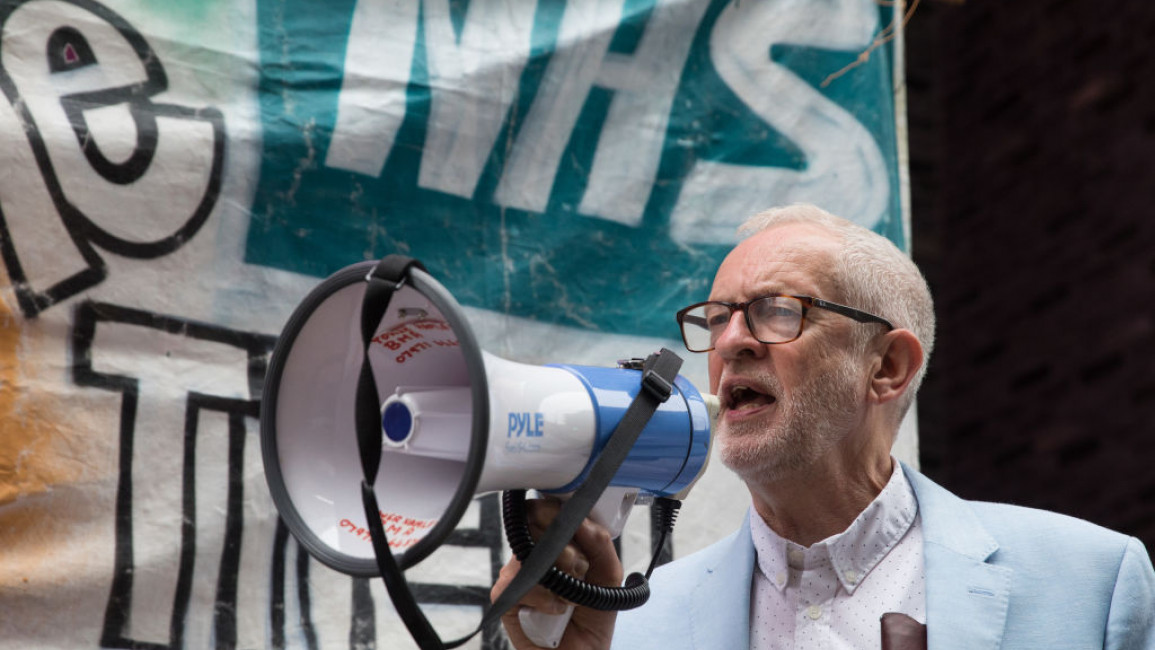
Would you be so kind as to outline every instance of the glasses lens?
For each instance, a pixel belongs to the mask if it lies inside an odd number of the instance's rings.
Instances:
[[[803,317],[803,304],[797,299],[786,296],[770,296],[753,301],[746,309],[754,328],[754,334],[757,339],[766,343],[777,343],[791,341],[800,335]]]
[[[714,303],[705,303],[692,307],[683,313],[681,321],[683,338],[688,350],[696,352],[708,351],[713,348],[715,339],[725,328],[729,320],[730,308],[726,305]]]

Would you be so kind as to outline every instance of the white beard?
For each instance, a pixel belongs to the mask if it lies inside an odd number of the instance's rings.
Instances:
[[[719,425],[720,459],[745,481],[775,481],[810,466],[839,442],[849,431],[861,398],[858,368],[851,363],[848,355],[837,359],[827,359],[818,371],[812,373],[807,381],[794,389],[788,399],[775,376],[761,372],[754,378],[774,391],[777,400],[767,418],[775,418],[771,422],[753,419],[734,424]]]

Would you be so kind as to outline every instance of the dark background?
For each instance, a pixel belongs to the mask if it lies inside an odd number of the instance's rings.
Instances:
[[[939,341],[919,403],[921,464],[927,474],[964,498],[1007,502],[1064,512],[1136,536],[1155,550],[1155,255],[1155,12],[1153,2],[922,0],[906,28],[906,47],[912,214],[913,255],[928,277],[938,307]]]

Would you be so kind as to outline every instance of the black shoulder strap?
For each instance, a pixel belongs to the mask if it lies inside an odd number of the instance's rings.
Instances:
[[[403,286],[412,267],[425,269],[418,260],[398,255],[390,255],[379,261],[366,277],[366,288],[362,303],[360,328],[364,353],[357,389],[355,408],[355,423],[363,475],[361,486],[363,506],[378,568],[397,611],[413,637],[422,648],[437,648],[440,641],[433,628],[417,606],[406,580],[391,550],[380,517],[380,510],[373,487],[379,470],[383,443],[380,419],[380,405],[377,388],[368,357],[369,346],[395,292]]]

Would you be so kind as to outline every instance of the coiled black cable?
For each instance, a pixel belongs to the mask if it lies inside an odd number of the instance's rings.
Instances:
[[[675,524],[677,515],[681,505],[681,501],[669,498],[660,497],[655,500],[651,510],[651,527],[659,529],[659,537],[657,543],[653,545],[653,550],[651,562],[645,574],[646,579],[650,577],[666,552],[666,542]]]
[[[630,573],[622,587],[607,587],[591,584],[561,571],[555,567],[551,567],[540,583],[556,595],[576,605],[602,611],[620,611],[640,607],[648,600],[650,592],[647,576],[640,573]],[[502,502],[504,527],[510,547],[519,561],[524,562],[535,546],[529,529],[526,511],[526,490],[511,490],[503,493]],[[657,503],[662,503],[662,521],[672,527],[679,502],[667,499],[658,499]],[[663,540],[669,529],[664,529],[662,536]],[[647,575],[654,569],[652,562]],[[670,504],[677,504],[672,506],[673,512],[669,512]]]

